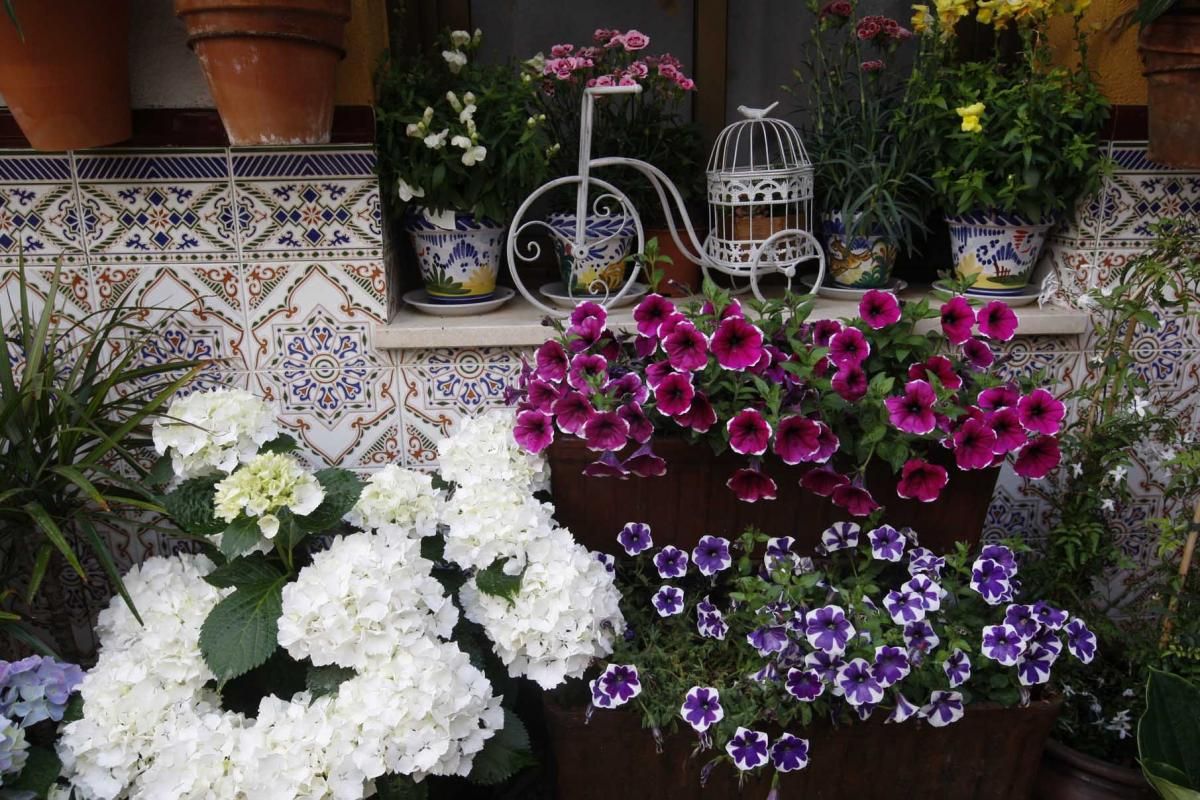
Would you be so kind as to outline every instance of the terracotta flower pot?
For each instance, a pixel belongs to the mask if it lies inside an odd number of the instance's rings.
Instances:
[[[1139,40],[1148,90],[1149,158],[1158,163],[1181,168],[1200,168],[1200,2],[1179,0],[1172,8],[1141,31]]]
[[[1087,755],[1051,739],[1047,744],[1037,776],[1034,795],[1037,800],[1152,800],[1157,796],[1139,770],[1108,763]]]
[[[351,15],[351,0],[175,0],[176,12],[187,24],[189,44],[200,61],[231,144],[236,146],[316,144],[328,142],[332,123],[336,63],[346,54],[342,47],[344,28]]]
[[[698,293],[702,287],[701,269],[697,264],[687,258],[673,240],[670,231],[665,228],[656,228],[645,231],[646,241],[656,237],[658,241],[660,253],[671,258],[671,263],[662,263],[655,266],[663,272],[662,278],[653,290],[666,296],[675,297],[684,297]],[[705,232],[697,231],[697,238],[703,243]],[[686,236],[686,231],[680,231],[681,240]]]
[[[128,68],[129,0],[25,0],[14,3],[23,38],[7,16],[0,13],[0,92],[32,147],[46,152],[94,147],[119,142],[131,136],[130,94]]]

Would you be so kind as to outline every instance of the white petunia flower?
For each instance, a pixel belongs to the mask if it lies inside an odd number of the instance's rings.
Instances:
[[[405,528],[409,535],[421,538],[436,534],[441,505],[445,500],[443,493],[433,487],[433,480],[429,474],[390,465],[373,474],[367,481],[354,507],[345,517],[346,521],[357,528],[365,530],[375,529],[385,525]]]
[[[181,479],[216,473],[229,473],[256,455],[261,445],[279,436],[280,430],[270,406],[257,396],[239,389],[221,389],[208,392],[199,392],[172,401],[164,418],[155,419],[152,429],[152,437],[158,454],[170,453],[175,475]]]

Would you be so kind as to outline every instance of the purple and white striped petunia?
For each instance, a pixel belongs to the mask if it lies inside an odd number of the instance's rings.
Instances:
[[[756,649],[760,656],[766,656],[782,652],[787,646],[789,642],[786,626],[781,625],[760,626],[746,636],[747,642]]]
[[[869,719],[877,708],[877,704],[870,703],[866,703],[852,708],[860,720],[865,722]]]
[[[903,648],[885,645],[876,647],[874,664],[872,666],[872,673],[876,680],[883,688],[887,688],[899,682],[909,675],[911,668],[907,653]]]
[[[692,551],[692,559],[703,576],[711,576],[730,567],[732,563],[728,539],[721,537],[709,535],[704,535]]]
[[[910,575],[922,574],[939,577],[945,565],[945,557],[938,556],[926,548],[916,547],[909,551],[908,571]]]
[[[662,585],[653,596],[652,603],[659,616],[664,618],[676,615],[682,612],[684,608],[684,594],[682,590],[676,587],[668,585]]]
[[[920,595],[911,592],[891,590],[885,596],[883,602],[884,607],[895,624],[900,625],[925,619],[925,607]]]
[[[593,694],[599,694],[609,699],[612,704],[604,707],[614,708],[623,705],[641,693],[642,688],[636,666],[610,664],[596,680],[596,685],[593,690]]]
[[[943,671],[949,682],[950,688],[955,688],[963,684],[970,679],[972,672],[970,659],[967,653],[960,649],[956,649],[942,664]]]
[[[870,543],[873,559],[899,563],[903,555],[906,542],[905,536],[891,526],[886,524],[871,530],[867,535]]]
[[[590,681],[588,685],[590,689],[592,705],[597,708],[608,709],[615,707],[613,699],[601,691],[599,677]]]
[[[805,669],[791,668],[788,672],[785,687],[788,693],[802,702],[811,702],[823,694],[825,687],[820,674],[816,669]]]
[[[999,544],[991,544],[983,547],[980,553],[980,558],[990,559],[1001,565],[1010,577],[1015,576],[1018,570],[1015,555],[1009,547]]]
[[[821,680],[836,687],[835,683],[837,672],[844,663],[843,659],[838,656],[818,651],[807,653],[804,660],[806,666],[816,671]]]
[[[609,554],[600,552],[593,553],[599,562],[603,564],[608,573],[615,573],[615,557]]]
[[[1039,631],[1041,627],[1034,615],[1032,606],[1027,604],[1009,604],[1005,610],[1004,623],[1013,626],[1021,637],[1027,641],[1033,638]]]
[[[1006,667],[1014,666],[1027,645],[1014,627],[1006,624],[984,627],[983,632],[981,651],[984,656]]]
[[[629,522],[624,527],[617,537],[618,542],[629,556],[635,556],[649,549],[653,546],[650,526],[643,523]]]
[[[970,587],[979,594],[990,605],[995,605],[1004,601],[1005,597],[1011,595],[1010,573],[1001,564],[991,559],[981,557],[975,561],[972,567],[972,575],[970,583]]]
[[[764,558],[764,565],[768,571],[774,571],[780,569],[793,569],[799,559],[792,549],[795,544],[794,536],[772,537],[767,541],[767,549]]]
[[[1057,655],[1035,644],[1031,644],[1018,659],[1016,665],[1018,677],[1022,686],[1030,686],[1044,684],[1049,680],[1052,668]]]
[[[844,652],[849,641],[855,634],[855,629],[847,618],[843,609],[836,605],[828,605],[809,612],[806,616],[805,636],[811,646],[831,655],[840,655]]]
[[[920,597],[924,609],[929,612],[939,611],[942,598],[946,595],[946,591],[932,579],[926,575],[920,574],[912,577],[900,587],[900,591],[914,594]]]
[[[934,727],[943,727],[959,720],[964,716],[964,706],[961,693],[953,691],[934,690],[931,694],[929,703],[921,708],[919,712],[920,716],[925,719]]]
[[[1048,628],[1041,628],[1036,635],[1029,640],[1028,646],[1032,647],[1036,646],[1051,653],[1056,659],[1061,653],[1063,648],[1063,644],[1061,639],[1055,631]]]
[[[770,748],[771,760],[775,770],[781,773],[795,771],[805,768],[808,764],[809,744],[808,740],[797,737],[789,733],[783,733]]]
[[[905,643],[909,650],[910,658],[919,662],[917,655],[922,655],[931,652],[939,645],[940,639],[932,627],[927,621],[922,620],[906,624],[904,628],[904,637]]]
[[[724,718],[724,711],[721,705],[718,691],[714,688],[708,687],[693,686],[685,695],[685,699],[680,711],[680,715],[695,731],[702,733]]]
[[[764,666],[750,675],[751,680],[761,683],[766,682],[774,682],[779,680],[778,668],[774,662],[767,662]]]
[[[1092,663],[1097,651],[1097,637],[1089,629],[1084,621],[1078,618],[1074,618],[1065,626],[1067,637],[1067,647],[1071,654],[1084,664]]]
[[[827,528],[821,535],[821,544],[826,552],[830,552],[858,547],[860,527],[857,523],[845,521],[837,523]]]
[[[843,692],[847,703],[855,707],[865,704],[876,704],[881,701],[884,695],[884,689],[872,673],[871,665],[864,659],[856,658],[847,662],[838,670],[836,684]]]
[[[1036,620],[1043,626],[1052,630],[1061,630],[1067,623],[1070,615],[1065,611],[1051,606],[1043,601],[1037,601],[1033,606],[1033,614]]]
[[[723,640],[728,630],[728,626],[724,619],[723,614],[706,598],[697,605],[697,628],[701,637]]]
[[[687,552],[668,544],[653,557],[653,561],[660,577],[664,579],[680,578],[686,576],[689,560]]]
[[[769,739],[766,733],[755,731],[742,727],[738,727],[734,735],[726,745],[726,751],[733,760],[736,767],[742,771],[752,770],[765,764],[768,759],[768,749]]]
[[[884,723],[903,723],[919,712],[919,708],[904,697],[899,691],[894,692],[895,702],[895,706]]]

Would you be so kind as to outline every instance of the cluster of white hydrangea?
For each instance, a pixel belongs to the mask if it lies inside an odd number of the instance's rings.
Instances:
[[[151,430],[156,451],[161,455],[171,451],[174,474],[183,479],[219,472],[227,474],[255,456],[262,444],[277,437],[280,430],[270,406],[258,397],[241,389],[219,389],[208,392],[198,392],[173,401],[167,411],[167,418],[156,419]]]
[[[510,675],[528,677],[549,690],[569,678],[581,677],[593,659],[611,654],[615,637],[624,632],[625,622],[619,608],[620,593],[605,565],[561,528],[530,544],[520,589],[513,601],[480,592],[472,578],[459,592],[466,618],[483,626]]]
[[[439,471],[446,480],[463,487],[489,483],[518,488],[526,493],[545,490],[549,487],[549,469],[544,459],[538,455],[526,452],[515,441],[513,433],[513,415],[511,410],[494,409],[478,417],[464,419],[453,436],[441,440],[438,445]]]
[[[420,555],[420,540],[405,537],[405,529],[389,525],[376,533],[361,533],[336,539],[328,550],[314,554],[312,562],[283,591],[283,612],[279,622],[279,643],[296,659],[310,658],[316,666],[335,664],[360,671],[394,658],[399,650],[413,647],[418,640],[449,638],[458,619],[457,608],[431,573],[433,563]]]
[[[434,488],[432,478],[429,474],[390,465],[378,471],[367,480],[358,501],[345,518],[348,523],[361,530],[371,530],[386,526],[398,526],[408,530],[412,536],[419,538],[435,535],[443,494]]]
[[[535,499],[529,492],[501,483],[474,483],[457,487],[445,505],[442,519],[446,526],[445,557],[465,569],[486,569],[498,559],[507,559],[504,569],[510,574],[518,574],[525,566],[527,550],[533,542],[548,535],[553,529],[552,507]]]
[[[214,499],[215,515],[230,524],[243,513],[256,518],[263,537],[273,539],[279,528],[278,512],[285,507],[297,516],[304,516],[313,512],[323,500],[325,493],[317,478],[290,455],[268,452],[257,455],[216,485]]]

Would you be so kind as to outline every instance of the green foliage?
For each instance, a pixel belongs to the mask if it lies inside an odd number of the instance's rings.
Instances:
[[[520,589],[523,573],[516,575],[509,575],[504,570],[506,560],[497,560],[486,569],[477,573],[475,577],[477,587],[481,593],[503,598],[513,602]]]
[[[198,536],[206,536],[221,532],[226,527],[226,523],[216,517],[214,511],[213,498],[216,484],[222,479],[221,475],[210,475],[188,479],[160,498],[162,505],[175,524],[185,532]]]
[[[1176,0],[1140,0],[1133,15],[1133,20],[1143,27],[1153,22],[1171,9],[1175,4]]]
[[[343,469],[327,468],[317,472],[316,476],[325,493],[324,501],[311,513],[296,518],[298,525],[309,532],[323,532],[339,526],[343,517],[351,510],[361,494],[363,487],[362,481],[353,473]]]
[[[1146,710],[1138,726],[1138,747],[1143,771],[1149,781],[1164,798],[1182,800],[1200,798],[1200,687],[1176,675],[1152,669],[1146,687]]]
[[[529,736],[524,724],[516,714],[505,708],[505,719],[503,728],[486,742],[481,752],[475,756],[468,779],[474,783],[482,785],[495,785],[510,779],[520,771],[537,763],[536,759],[532,756]]]
[[[201,650],[207,664],[222,684],[245,673],[264,663],[277,650],[278,620],[282,612],[282,588],[289,576],[278,568],[256,575],[253,579],[236,583],[237,589],[217,604],[203,623],[199,641]]]
[[[52,749],[35,745],[28,748],[27,761],[21,772],[14,776],[5,776],[3,785],[4,789],[0,791],[0,798],[19,798],[23,796],[35,798],[46,798],[50,789],[54,784],[62,768],[61,761]],[[22,795],[26,792],[33,793],[30,795]]]
[[[60,266],[55,267],[45,288],[33,288],[23,263],[18,267],[15,318],[5,338],[7,350],[0,359],[0,475],[5,476],[0,492],[0,590],[11,588],[19,591],[0,592],[0,623],[9,634],[28,639],[25,623],[47,571],[61,559],[86,583],[88,579],[79,553],[92,552],[121,592],[125,592],[102,537],[94,534],[97,523],[136,528],[149,526],[132,512],[160,509],[145,481],[146,471],[139,459],[150,447],[149,424],[165,403],[201,366],[198,362],[167,360],[160,364],[138,365],[141,355],[157,350],[157,333],[139,323],[133,310],[121,305],[71,320],[61,304],[69,286]]]
[[[388,193],[401,191],[401,200],[440,211],[455,210],[504,223],[529,193],[548,177],[548,143],[542,119],[535,114],[535,86],[521,79],[512,65],[486,66],[473,58],[479,35],[455,47],[447,37],[427,57],[385,64],[377,79],[377,145],[382,183]],[[456,74],[439,53],[459,52],[469,60]],[[467,149],[479,146],[486,148],[486,154],[476,163],[468,164]],[[404,192],[422,193],[405,198]],[[436,137],[445,132],[439,145]],[[465,113],[473,105],[473,115]]]
[[[261,536],[257,518],[246,516],[240,516],[224,529],[220,545],[220,552],[230,559],[250,551],[260,541]]]
[[[426,800],[429,796],[429,781],[418,783],[408,776],[388,774],[378,779],[376,783],[378,800]]]
[[[306,674],[306,688],[315,698],[335,693],[340,685],[347,680],[352,678],[356,675],[355,670],[335,665],[311,667]]]

